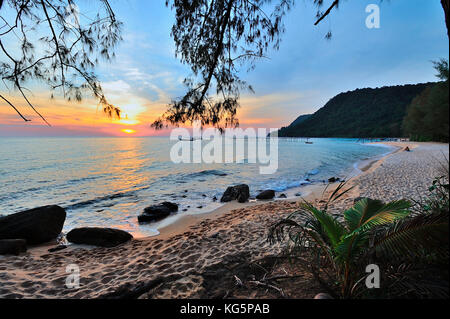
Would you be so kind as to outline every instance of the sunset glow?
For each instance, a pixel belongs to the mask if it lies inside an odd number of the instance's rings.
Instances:
[[[381,29],[368,29],[365,24],[367,1],[358,1],[343,14],[333,16],[332,32],[340,37],[327,42],[324,38],[329,29],[326,25],[314,26],[315,6],[309,4],[291,11],[279,51],[269,50],[270,61],[265,59],[258,61],[256,69],[242,74],[244,80],[254,88],[255,93],[243,89],[240,95],[237,117],[242,127],[278,128],[289,125],[294,117],[315,112],[337,94],[358,88],[413,83],[435,82],[434,70],[430,66],[430,60],[448,56],[447,36],[440,1],[428,1],[411,7],[408,0],[380,3],[381,10],[386,12],[403,12],[402,17],[385,15]],[[118,1],[114,4],[118,20],[126,21],[121,41],[115,50],[116,58],[111,62],[100,60],[95,66],[95,71],[108,102],[121,109],[120,119],[106,117],[96,99],[85,93],[80,103],[65,99],[63,90],[52,90],[43,83],[36,81],[24,84],[30,92],[29,100],[51,125],[47,125],[28,105],[19,92],[0,83],[0,92],[22,112],[29,121],[25,123],[8,103],[0,98],[0,136],[170,136],[170,129],[157,131],[150,125],[163,114],[171,102],[187,93],[184,80],[192,71],[174,55],[174,41],[169,31],[174,21],[169,8],[156,1],[129,0],[123,3]],[[410,30],[404,26],[414,26],[417,19],[426,19],[427,28],[418,33]],[[16,35],[9,38],[1,38],[5,45],[15,46],[17,41]],[[13,11],[3,11],[2,16],[15,21]],[[81,1],[80,7],[82,11],[94,9]],[[397,38],[392,37],[392,29],[398,32]],[[1,62],[8,61],[7,57],[0,56]],[[347,30],[357,30],[353,35]],[[155,33],[148,30],[163,30]]]

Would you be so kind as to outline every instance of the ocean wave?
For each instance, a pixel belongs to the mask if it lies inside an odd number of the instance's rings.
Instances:
[[[302,180],[294,181],[282,181],[276,182],[270,185],[270,183],[268,188],[269,188],[277,192],[280,192],[299,187],[311,184],[312,182],[308,180],[304,179],[300,179]]]
[[[86,207],[86,206],[90,206],[101,202],[114,200],[126,197],[132,197],[136,196],[136,190],[132,191],[124,192],[119,192],[114,194],[95,198],[90,200],[82,201],[63,207],[67,210],[74,210]],[[107,206],[106,204],[105,207],[111,207],[111,205]]]
[[[195,178],[209,176],[215,176],[224,177],[228,175],[227,173],[217,170],[204,170],[202,171],[191,173],[184,175],[185,178]]]

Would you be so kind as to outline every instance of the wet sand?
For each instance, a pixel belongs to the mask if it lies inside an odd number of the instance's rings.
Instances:
[[[262,269],[261,259],[266,261],[282,252],[282,246],[269,244],[267,240],[267,229],[280,219],[297,210],[302,199],[319,204],[334,187],[329,188],[324,195],[324,185],[313,185],[306,197],[244,204],[230,203],[209,214],[188,216],[161,230],[160,236],[131,241],[113,249],[72,246],[65,250],[48,254],[48,245],[35,248],[20,256],[0,257],[0,298],[98,298],[126,296],[136,298],[213,298],[224,297],[225,277],[229,281],[243,271],[241,265],[256,265]],[[387,143],[399,149],[395,152],[375,161],[370,161],[360,168],[362,172],[358,177],[349,181],[349,185],[356,187],[331,206],[331,212],[338,216],[342,210],[351,206],[356,197],[363,196],[385,200],[421,197],[438,173],[433,161],[448,153],[448,144],[426,143]],[[73,289],[66,288],[67,268],[70,264],[79,267],[80,287]],[[304,291],[290,297],[311,298],[317,292],[314,287],[304,284]],[[402,151],[407,145],[413,152]],[[305,274],[304,281],[309,282]]]

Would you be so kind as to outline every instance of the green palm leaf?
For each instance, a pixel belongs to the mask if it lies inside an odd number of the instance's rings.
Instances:
[[[344,212],[344,218],[346,222],[349,231],[352,232],[358,228],[368,219],[377,213],[385,204],[381,201],[364,198],[356,203],[353,207]]]
[[[302,208],[313,215],[317,219],[321,225],[323,230],[325,233],[330,244],[334,247],[340,242],[341,238],[345,235],[346,231],[345,227],[342,225],[335,219],[330,215],[325,212],[316,208],[311,204],[306,202],[302,204]]]
[[[367,233],[359,233],[352,236],[347,236],[342,239],[340,243],[336,246],[335,251],[336,261],[340,263],[348,262],[354,259],[354,257],[358,255],[363,250],[368,246],[368,239],[369,237]]]
[[[442,212],[429,214],[422,214],[406,219],[398,221],[391,226],[383,229],[375,235],[373,248],[379,256],[392,256],[400,259],[406,257],[415,258],[423,252],[433,252],[439,256],[448,259],[449,251],[449,215],[446,211]]]
[[[411,206],[410,202],[403,200],[391,202],[380,207],[380,201],[371,201],[366,199],[357,203],[354,208],[357,207],[357,209],[347,211],[346,219],[348,224],[350,220],[350,223],[349,227],[353,227],[357,225],[357,228],[352,230],[352,231],[348,236],[350,237],[357,233],[365,232],[377,226],[380,226],[392,223],[400,219],[407,217],[410,213],[409,209]],[[355,224],[358,214],[360,214],[360,219],[358,224]]]

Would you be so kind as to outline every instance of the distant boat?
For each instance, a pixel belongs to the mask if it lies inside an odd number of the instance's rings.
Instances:
[[[202,140],[202,138],[198,139],[195,139],[192,137],[188,139],[184,139],[180,136],[178,139],[180,140],[178,141],[187,141],[192,142],[196,140]]]
[[[306,144],[315,144],[309,140],[309,138],[308,138],[305,143]]]
[[[192,137],[189,139],[184,139],[180,136],[178,139],[180,140],[178,141],[194,141],[194,138]]]

